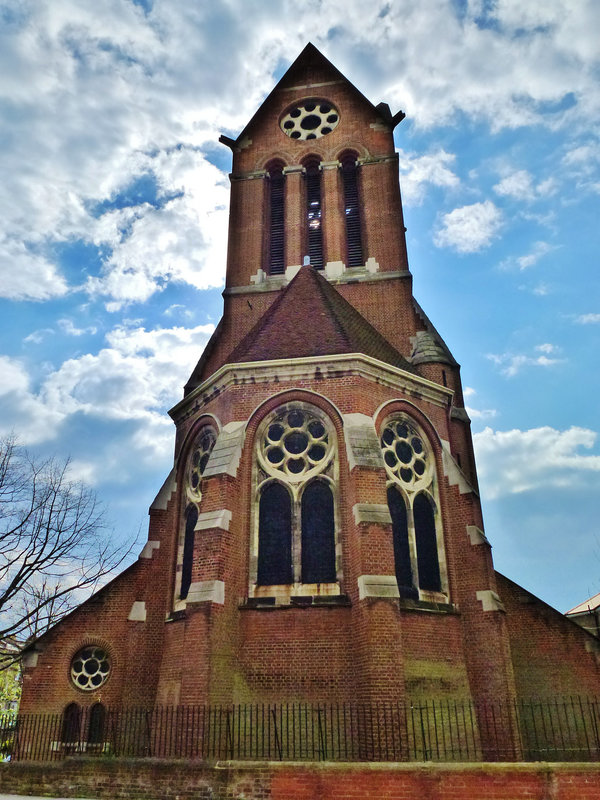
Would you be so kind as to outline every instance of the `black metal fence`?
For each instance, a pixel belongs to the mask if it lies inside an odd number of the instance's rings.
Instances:
[[[161,707],[150,709],[107,709],[99,704],[84,710],[73,704],[61,714],[21,714],[15,719],[0,719],[0,732],[3,754],[15,760],[54,760],[75,755],[188,758],[205,760],[406,761],[583,761],[600,760],[600,699],[572,697],[553,700],[518,701],[514,705],[480,704],[450,700],[407,703],[338,704],[304,703]]]

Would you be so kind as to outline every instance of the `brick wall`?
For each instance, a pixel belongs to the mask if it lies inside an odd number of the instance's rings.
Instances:
[[[37,794],[53,797],[131,798],[135,800],[203,800],[351,800],[600,800],[600,764],[458,764],[454,765],[360,764],[349,765],[317,764],[290,764],[223,762],[212,768],[200,762],[176,762],[152,760],[96,759],[81,758],[46,764],[0,764],[0,792]]]

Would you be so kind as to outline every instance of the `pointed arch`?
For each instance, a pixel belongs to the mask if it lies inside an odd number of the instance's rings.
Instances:
[[[186,600],[192,580],[193,561],[195,538],[195,529],[198,519],[198,510],[196,506],[192,504],[188,508],[186,512],[181,579],[180,598]]]
[[[266,169],[268,177],[268,206],[269,210],[268,257],[268,274],[274,275],[283,274],[285,270],[285,180],[284,165],[282,161],[276,160],[269,163]]]
[[[358,155],[352,151],[348,151],[340,156],[344,201],[344,206],[346,233],[347,267],[356,267],[364,265],[359,196],[359,176],[357,162]]]
[[[421,492],[414,498],[413,509],[415,532],[415,540],[417,555],[417,564],[419,579],[419,586],[423,589],[433,591],[441,591],[441,580],[436,531],[434,507],[427,493]]]
[[[283,485],[277,482],[271,482],[265,486],[261,492],[259,504],[258,554],[257,585],[272,585],[289,584],[293,582],[292,563],[292,521],[291,498],[289,493]]]
[[[387,500],[392,522],[395,573],[400,597],[418,598],[418,591],[414,584],[413,573],[411,561],[407,507],[401,492],[396,486],[389,486],[387,492]]]
[[[322,212],[322,185],[320,163],[320,159],[314,156],[310,156],[302,162],[305,170],[306,204],[306,244],[311,266],[317,269],[324,269],[323,242],[322,227],[323,223]]]
[[[79,742],[81,722],[81,710],[80,705],[74,702],[67,705],[63,712],[61,730],[61,740],[63,744],[74,744]]]
[[[87,738],[88,744],[99,745],[104,742],[104,738],[106,723],[106,710],[103,704],[99,702],[90,707],[89,716]]]
[[[334,500],[330,485],[322,480],[315,480],[307,485],[302,495],[301,506],[301,571],[303,583],[323,583],[334,582],[336,578]]]

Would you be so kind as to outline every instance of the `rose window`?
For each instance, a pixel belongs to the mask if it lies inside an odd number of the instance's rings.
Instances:
[[[408,487],[413,486],[422,481],[428,471],[428,456],[425,449],[422,437],[411,425],[404,420],[395,420],[387,423],[382,433],[381,442],[384,461],[388,471],[402,483]]]
[[[303,478],[310,472],[319,471],[328,463],[333,449],[329,435],[323,422],[313,414],[301,409],[293,409],[279,414],[270,424],[266,430],[261,447],[262,460],[267,470],[281,472],[293,480]]]
[[[87,691],[91,691],[99,688],[108,679],[110,672],[110,663],[107,652],[102,648],[95,646],[90,646],[81,650],[76,654],[71,663],[71,678],[74,684],[79,688]]]
[[[187,481],[187,491],[190,499],[197,500],[201,499],[201,479],[216,441],[216,433],[210,428],[205,428],[201,432],[196,441],[192,450],[189,462]]]
[[[339,122],[339,113],[333,104],[327,100],[311,99],[301,102],[288,109],[280,121],[280,126],[284,133],[292,139],[301,140],[309,140],[319,138],[332,132],[337,126]]]

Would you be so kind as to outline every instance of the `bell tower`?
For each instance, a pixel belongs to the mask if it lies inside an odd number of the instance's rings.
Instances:
[[[237,138],[220,137],[232,152],[230,227],[223,318],[185,388],[185,398],[170,412],[177,426],[178,558],[175,575],[172,625],[168,628],[158,702],[360,699],[367,701],[438,697],[512,701],[514,686],[504,614],[497,592],[489,545],[483,531],[468,415],[464,408],[458,364],[412,295],[393,131],[404,115],[368,101],[320,52],[309,43]],[[178,682],[170,682],[174,652],[184,653]]]

